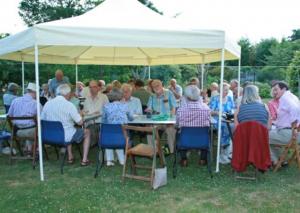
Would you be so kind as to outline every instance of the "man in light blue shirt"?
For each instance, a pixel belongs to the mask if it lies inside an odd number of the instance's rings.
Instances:
[[[150,111],[155,114],[165,114],[169,115],[171,114],[175,115],[176,101],[176,100],[173,93],[168,90],[163,88],[162,83],[160,80],[154,80],[152,83],[153,91],[154,89],[154,94],[150,96],[147,106],[147,111]]]
[[[128,84],[123,84],[121,88],[121,89],[123,93],[123,100],[126,104],[127,103],[129,110],[130,111],[132,115],[141,115],[143,114],[141,102],[139,98],[133,97],[132,96],[132,87]]]
[[[53,98],[56,96],[55,92],[56,94],[56,89],[59,85],[64,84],[69,84],[69,78],[64,76],[63,71],[59,69],[55,72],[55,78],[51,79],[49,83],[49,91],[51,95],[52,99]]]
[[[172,92],[174,95],[176,99],[176,100],[180,100],[180,99],[182,96],[182,88],[179,84],[178,86],[176,79],[171,79],[170,82],[169,90],[172,91]]]

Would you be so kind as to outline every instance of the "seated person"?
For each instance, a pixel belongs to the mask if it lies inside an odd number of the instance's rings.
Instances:
[[[42,91],[40,95],[41,97],[45,97],[48,101],[51,97],[49,90],[49,85],[47,84],[43,84],[42,87]]]
[[[147,107],[147,105],[149,98],[151,94],[151,93],[146,90],[144,86],[144,82],[142,80],[138,79],[135,82],[135,90],[132,94],[132,96],[140,99],[142,105],[143,113],[144,111]]]
[[[36,88],[36,85],[33,83],[29,83],[27,87],[26,92],[22,97],[19,97],[13,100],[13,101],[8,112],[8,116],[13,117],[29,117],[36,116],[37,114]],[[14,122],[13,120],[13,125],[17,128],[17,132],[16,133],[18,137],[30,137],[34,138],[36,129],[36,123],[32,120],[15,120]],[[32,142],[34,141],[26,141],[26,145],[25,150],[27,152],[31,152],[32,148]]]
[[[136,115],[141,115],[143,114],[142,107],[140,99],[132,96],[132,87],[128,84],[123,84],[121,88],[122,94],[123,92],[123,97],[122,101],[124,101],[128,106],[129,111],[130,109],[131,114]]]
[[[113,90],[111,93],[111,99],[110,103],[105,104],[103,108],[102,118],[102,122],[108,124],[124,124],[128,123],[128,120],[132,120],[133,116],[130,112],[127,104],[121,101],[123,97],[123,93],[119,90]],[[114,154],[112,149],[106,149],[105,151],[107,163],[107,166],[113,166],[114,164]],[[125,159],[124,154],[124,150],[122,149],[116,149],[116,151],[120,165],[124,165]]]
[[[178,86],[176,79],[171,79],[170,82],[169,89],[172,93],[173,92],[174,95],[176,100],[180,100],[182,96],[182,88],[179,84]]]
[[[279,105],[279,98],[276,97],[274,93],[274,86],[271,90],[271,95],[272,99],[268,102],[268,108],[270,113],[271,119],[271,121],[269,121],[273,124],[276,121],[277,117],[277,112]]]
[[[10,106],[13,100],[18,97],[17,94],[19,87],[20,86],[15,83],[9,83],[7,90],[7,91],[3,96],[3,103],[6,109],[6,113],[7,113]]]
[[[146,111],[150,112],[154,114],[167,115],[175,115],[176,101],[174,96],[173,93],[168,90],[163,88],[162,83],[160,80],[153,80],[152,84],[151,84],[153,88],[154,94],[150,96],[148,103],[148,105]],[[174,127],[174,125],[160,125],[159,128],[166,131],[168,144],[170,151],[170,153],[174,153],[174,148],[176,131]],[[148,142],[150,142],[151,141],[148,135]]]
[[[208,106],[202,102],[201,98],[200,97],[200,91],[197,86],[193,85],[190,85],[185,88],[184,94],[186,98],[186,103],[178,108],[176,115],[176,123],[180,129],[180,127],[205,127],[210,126],[210,110]],[[208,162],[206,162],[207,158],[207,150],[201,150],[201,156],[199,162],[200,165],[204,165]],[[185,167],[186,165],[187,167],[187,160],[186,151],[181,151],[181,165]]]
[[[81,166],[86,166],[90,164],[90,162],[88,159],[88,155],[90,143],[90,133],[88,129],[76,128],[75,129],[74,124],[82,125],[83,121],[81,116],[78,112],[75,106],[69,101],[71,93],[71,87],[67,84],[62,84],[57,87],[56,97],[47,102],[44,107],[42,112],[41,119],[51,121],[60,121],[63,125],[65,137],[65,142],[70,143],[68,142],[73,142],[80,143],[83,139],[83,157],[81,162]],[[72,146],[71,144],[67,146],[68,154],[68,163],[73,163],[74,159],[72,151]]]
[[[229,163],[230,163],[230,155],[231,151],[230,140],[230,136],[229,131],[225,122],[222,122],[221,127],[221,142],[220,163],[224,164]],[[222,106],[222,112],[224,113],[228,113],[233,114],[234,104],[234,102],[231,96],[228,96],[229,89],[229,85],[225,83],[223,85],[223,92],[222,97],[221,97],[223,101]],[[211,114],[216,122],[214,124],[214,128],[217,129],[218,127],[218,120],[220,105],[220,95],[211,98],[210,105],[209,105],[211,110],[212,110]]]
[[[299,126],[300,120],[300,103],[298,97],[291,93],[286,83],[281,81],[273,83],[272,88],[274,93],[274,97],[279,100],[279,106],[277,112],[277,117],[274,123],[276,128],[271,130],[269,133],[269,140],[271,155],[271,159],[274,165],[276,164],[282,151],[283,150],[273,145],[284,145],[288,144],[292,135],[291,124],[296,121]],[[300,143],[300,134],[297,138],[298,143]]]
[[[250,121],[256,121],[268,128],[269,115],[268,111],[266,107],[262,102],[260,97],[259,96],[258,87],[254,85],[250,85],[246,87],[245,87],[243,91],[243,97],[241,101],[241,104],[237,109],[235,113],[235,127],[240,123]]]

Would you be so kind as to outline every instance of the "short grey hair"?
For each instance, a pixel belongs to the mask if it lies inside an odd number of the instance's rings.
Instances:
[[[66,96],[67,95],[70,93],[71,93],[71,89],[69,85],[67,84],[61,84],[61,85],[57,87],[56,91],[56,95]]]
[[[115,89],[111,89],[113,90],[108,94],[106,95],[110,98],[109,99],[111,102],[116,101],[120,101],[123,97],[123,92],[119,89],[113,88]]]
[[[8,90],[9,92],[13,92],[17,90],[18,88],[19,90],[19,85],[15,83],[9,83],[8,86]]]
[[[189,99],[194,101],[198,101],[200,98],[200,89],[195,85],[190,85],[186,87],[184,91],[185,96]]]
[[[253,85],[249,85],[245,87],[243,91],[243,95],[241,103],[243,104],[256,103],[261,103],[261,99],[259,95],[259,90],[257,86]]]

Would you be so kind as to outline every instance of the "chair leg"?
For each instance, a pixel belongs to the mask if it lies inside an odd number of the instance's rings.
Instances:
[[[32,164],[33,169],[35,169],[36,163],[36,155],[37,145],[37,141],[35,140],[34,139],[32,151],[33,152],[32,157],[33,157]]]
[[[135,175],[137,174],[136,167],[136,161],[134,156],[132,155],[130,155],[131,159],[131,173]]]
[[[44,143],[42,146],[42,149],[44,152],[46,160],[49,160],[49,157],[46,149]]]
[[[122,181],[124,182],[125,180],[125,176],[127,169],[127,162],[128,156],[125,152],[125,159],[123,167]]]
[[[281,165],[284,161],[287,155],[290,148],[290,146],[286,146],[288,147],[285,147],[285,149],[283,153],[280,157],[276,165],[274,170],[272,171],[275,172],[281,167]]]
[[[173,170],[173,178],[176,178],[177,174],[177,159],[178,151],[176,147],[175,148],[174,155]]]
[[[300,168],[300,152],[299,147],[297,143],[297,142],[296,140],[295,147],[295,156],[296,154],[295,158],[296,156],[296,160],[299,170]]]
[[[14,140],[11,140],[10,147],[10,165],[12,165],[13,151],[13,144]]]
[[[208,150],[207,151],[207,168],[209,173],[211,177],[212,179],[213,177],[213,176],[211,168],[211,153],[210,149]]]
[[[16,140],[16,144],[21,156],[23,157],[24,156],[24,152],[23,151],[19,140]]]
[[[82,159],[82,154],[80,146],[80,144],[77,144],[76,146],[80,155],[80,159]]]
[[[58,161],[59,159],[59,153],[57,145],[54,146],[54,147],[57,158]]]
[[[100,152],[101,152],[100,148],[98,148],[96,160],[96,170],[94,176],[94,178],[97,178],[99,172],[100,158]]]
[[[66,149],[62,160],[61,167],[61,174],[63,174],[63,170],[65,161],[67,156],[67,147]]]

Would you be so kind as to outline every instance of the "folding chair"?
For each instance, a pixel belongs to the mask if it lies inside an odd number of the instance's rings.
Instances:
[[[295,122],[293,123],[292,124],[292,136],[288,144],[284,145],[275,145],[281,148],[284,148],[284,150],[281,155],[273,171],[276,172],[281,167],[283,162],[287,159],[288,159],[288,165],[290,165],[294,160],[298,166],[298,167],[300,171],[300,147],[297,140],[299,131],[300,131],[300,126],[297,126],[297,123]],[[293,152],[292,153],[292,157],[288,158],[289,151]]]
[[[98,144],[98,150],[96,164],[96,169],[94,177],[96,178],[104,164],[104,154],[105,149],[125,149],[126,144],[124,134],[123,136],[122,125],[120,124],[101,124],[99,139]]]
[[[207,150],[207,168],[210,175],[212,178],[211,163],[211,139],[210,141],[211,136],[210,134],[209,127],[181,127],[179,132],[177,134],[177,139],[176,141],[177,143],[175,147],[174,161],[173,168],[173,178],[176,178],[177,174],[177,156],[180,150]]]
[[[44,151],[45,151],[44,145],[46,144],[54,146],[54,147],[59,146],[64,147],[65,149],[64,155],[61,164],[61,174],[63,174],[63,170],[64,164],[67,154],[67,145],[71,144],[66,142],[65,141],[65,135],[62,123],[58,121],[51,121],[41,120],[41,125],[42,129],[41,133],[42,135],[42,143]],[[80,149],[79,144],[76,143],[78,149],[80,154],[80,157],[82,157],[81,154],[82,156]],[[59,160],[59,155],[56,149],[56,153]]]
[[[139,180],[148,181],[150,182],[151,186],[153,185],[154,175],[156,167],[156,160],[157,154],[160,159],[160,163],[161,167],[165,166],[165,161],[163,153],[161,147],[159,139],[159,135],[156,127],[143,127],[123,125],[123,132],[126,139],[125,157],[125,161],[123,169],[123,182],[127,178],[135,179]],[[130,139],[128,135],[128,131],[135,131],[150,134],[152,135],[152,145],[141,143],[131,147]],[[137,164],[135,157],[142,157],[152,159],[152,165],[148,166]],[[150,176],[145,176],[137,175],[137,169],[143,169],[150,170]],[[129,157],[131,160],[131,174],[127,173],[127,164]]]
[[[36,127],[35,132],[33,136],[25,137],[20,137],[17,135],[17,131],[22,129],[18,129],[13,123],[13,121],[20,120],[33,120],[36,125],[36,118],[35,116],[23,117],[13,117],[7,116],[7,120],[10,127],[12,131],[12,136],[10,146],[11,151],[10,154],[10,165],[12,162],[12,160],[24,160],[32,159],[32,165],[34,170],[35,168],[36,149],[37,145],[37,129]],[[32,156],[24,156],[24,154],[20,142],[26,140],[33,140],[32,152]],[[13,143],[15,142],[17,146],[21,156],[14,156],[13,151]]]
[[[269,146],[269,133],[267,128],[263,125],[255,121],[248,121],[239,124],[236,128],[234,135],[233,144],[233,151],[231,165],[234,171],[234,175],[235,179],[257,180],[257,172],[258,170],[263,172],[268,170],[271,165],[270,153]],[[254,166],[254,174],[246,175],[245,171],[249,165]]]

